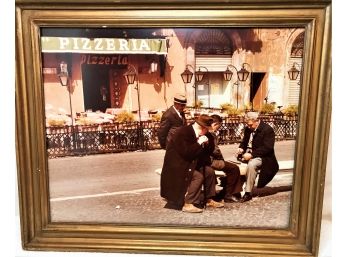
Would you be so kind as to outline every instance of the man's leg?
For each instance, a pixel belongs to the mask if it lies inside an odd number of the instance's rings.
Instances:
[[[243,183],[244,183],[240,175],[240,171],[238,166],[232,163],[226,162],[225,161],[225,166],[223,170],[226,174],[226,192],[225,197],[224,197],[226,202],[239,202],[240,198],[240,193],[242,190]]]
[[[182,209],[182,211],[192,213],[199,213],[203,211],[204,210],[195,206],[199,206],[200,202],[200,198],[201,190],[204,178],[203,177],[202,173],[196,170],[194,170],[190,184],[189,184],[185,198],[185,203]]]
[[[213,168],[209,166],[206,166],[204,171],[202,168],[202,172],[205,172],[205,174],[203,174],[204,183],[205,191],[205,195],[206,199],[209,199],[215,196],[216,192],[216,179],[215,172]]]
[[[248,201],[252,199],[251,193],[257,176],[257,172],[262,164],[262,159],[259,157],[249,160],[247,167],[246,174],[246,183],[245,194],[243,197],[242,202]]]
[[[204,178],[202,173],[196,170],[193,173],[193,174],[190,185],[188,187],[187,192],[185,198],[185,203],[192,204],[199,204],[200,202],[200,197],[201,189],[203,182]]]
[[[202,171],[206,173],[203,176],[205,181],[204,182],[205,189],[206,207],[219,208],[225,207],[224,206],[224,204],[219,202],[217,202],[212,199],[216,194],[216,179],[215,172],[213,168],[209,166],[207,166],[206,165],[205,170]]]

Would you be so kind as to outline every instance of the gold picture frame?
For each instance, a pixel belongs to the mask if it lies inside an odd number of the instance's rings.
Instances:
[[[77,0],[70,1],[58,0],[41,0],[37,1],[23,0],[16,0],[16,134],[19,198],[22,245],[25,250],[66,251],[75,251],[186,254],[233,256],[318,256],[320,227],[331,114],[331,1],[320,0],[294,1],[267,0],[205,1],[142,1],[122,0],[118,1],[106,0],[101,1]],[[210,27],[214,26],[227,27],[231,26],[250,27],[289,27],[294,26],[306,28],[304,60],[299,116],[299,124],[295,157],[294,180],[290,219],[289,229],[254,229],[202,227],[127,225],[52,223],[49,217],[48,174],[47,158],[45,142],[45,124],[44,95],[42,87],[42,67],[40,47],[40,27],[71,27],[116,26],[127,27]]]

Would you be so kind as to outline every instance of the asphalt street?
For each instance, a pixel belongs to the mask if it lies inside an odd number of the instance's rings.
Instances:
[[[165,203],[159,194],[159,186],[160,176],[154,171],[162,167],[164,150],[152,150],[154,151],[91,155],[80,157],[69,157],[50,159],[48,163],[49,171],[49,183],[51,218],[53,222],[69,222],[127,224],[147,224],[163,226],[170,225],[241,227],[270,228],[286,228],[289,223],[289,217],[291,205],[291,194],[293,173],[291,169],[280,171],[268,186],[255,192],[259,196],[246,203],[226,203],[223,209],[205,209],[203,213],[194,214],[162,208]],[[278,161],[284,161],[293,160],[295,145],[295,141],[281,141],[276,143],[275,150]],[[237,144],[220,146],[226,159],[232,158],[237,148]]]

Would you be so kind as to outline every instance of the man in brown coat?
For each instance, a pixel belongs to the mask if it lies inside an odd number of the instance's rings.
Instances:
[[[206,171],[204,168],[206,166],[210,166],[210,155],[214,148],[213,138],[208,139],[204,134],[207,134],[213,120],[207,115],[202,115],[197,118],[195,123],[191,125],[178,128],[168,142],[167,146],[161,175],[160,192],[161,196],[166,199],[167,203],[164,208],[175,209],[193,213],[196,212],[202,212],[202,210],[194,205],[199,203],[200,193],[203,183],[206,187],[207,206],[216,207],[216,208],[223,207],[223,204],[215,202],[211,199],[215,194],[215,174],[212,169]],[[207,173],[203,173],[205,170]]]

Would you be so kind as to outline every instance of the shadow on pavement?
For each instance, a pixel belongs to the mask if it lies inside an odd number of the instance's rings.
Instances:
[[[254,188],[252,192],[252,195],[255,196],[263,197],[275,194],[279,192],[284,192],[293,190],[292,189],[292,185],[288,185],[286,186],[268,187],[267,186],[263,188]]]

